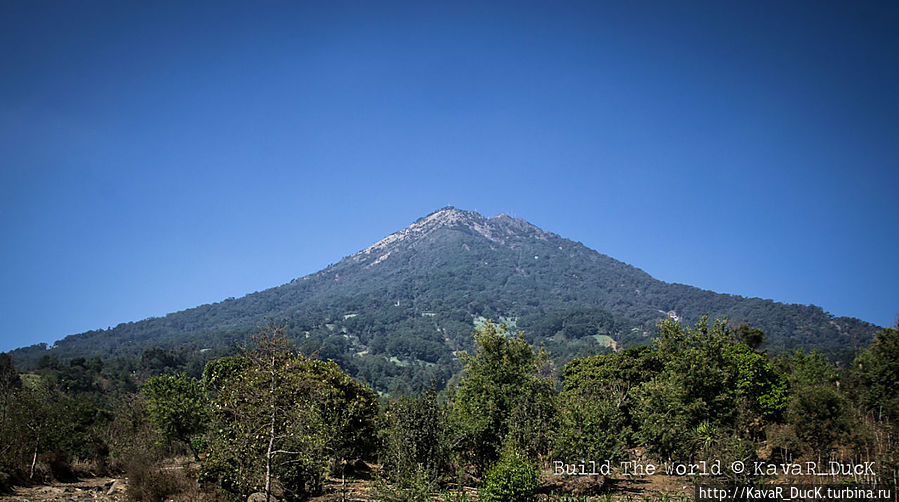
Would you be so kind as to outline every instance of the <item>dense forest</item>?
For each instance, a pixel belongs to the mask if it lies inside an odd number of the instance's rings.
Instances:
[[[456,353],[473,349],[470,331],[488,318],[506,322],[513,329],[522,330],[531,344],[544,347],[559,367],[575,357],[650,344],[656,323],[664,316],[692,324],[705,314],[762,329],[767,335],[762,347],[773,354],[813,348],[846,366],[869,344],[878,327],[857,319],[835,317],[814,306],[793,305],[711,292],[685,285],[665,283],[640,270],[521,220],[502,215],[488,219],[476,213],[446,207],[375,244],[321,271],[271,289],[151,319],[69,336],[50,346],[41,344],[12,351],[16,364],[23,369],[38,368],[48,354],[63,362],[96,357],[126,361],[147,357],[174,357],[193,361],[192,374],[198,375],[204,363],[217,357],[237,354],[237,347],[250,345],[250,338],[267,317],[285,321],[288,337],[298,339],[302,352],[335,361],[353,377],[365,381],[383,394],[427,390],[433,380],[440,389],[461,369]],[[169,356],[146,354],[157,349],[170,352]]]
[[[756,328],[700,317],[691,327],[671,318],[658,322],[653,342],[619,351],[574,357],[562,366],[518,331],[486,321],[475,331],[469,350],[456,353],[459,372],[444,390],[435,379],[425,390],[382,395],[321,353],[304,351],[307,338],[288,326],[270,320],[240,353],[201,359],[170,349],[152,348],[135,357],[58,359],[47,353],[32,368],[22,371],[8,354],[0,354],[0,487],[4,490],[52,480],[109,474],[127,476],[126,498],[134,500],[302,500],[329,495],[315,500],[535,500],[609,500],[620,497],[621,462],[804,463],[828,466],[831,461],[855,464],[872,462],[879,482],[895,488],[899,459],[896,422],[899,416],[899,329],[882,329],[848,366],[836,366],[819,352],[798,350],[773,354],[763,349],[766,333]],[[802,476],[725,470],[714,477],[723,481],[756,484],[785,479],[802,482]],[[616,466],[603,476],[558,476],[559,470],[590,461]],[[346,491],[347,481],[369,480],[365,494]],[[868,473],[828,478],[828,482],[874,480]],[[658,494],[659,500],[693,497],[682,490],[680,494]]]

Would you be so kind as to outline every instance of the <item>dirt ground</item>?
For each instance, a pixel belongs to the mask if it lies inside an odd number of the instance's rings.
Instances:
[[[127,483],[126,478],[98,477],[65,483],[61,482],[30,487],[17,487],[12,494],[0,495],[0,502],[82,502],[91,501],[114,502],[123,502],[127,499],[124,494]],[[684,493],[692,498],[692,488],[682,477],[666,476],[650,476],[646,477],[620,477],[607,479],[601,492],[612,494],[612,501],[636,496],[657,498],[662,493],[671,494]],[[368,479],[349,479],[345,481],[335,478],[328,478],[324,494],[311,498],[309,502],[334,502],[344,500],[348,502],[369,502],[377,500],[373,490],[373,482]],[[555,478],[544,471],[544,484],[541,490],[541,498],[551,499],[550,494],[559,494],[564,491],[564,484],[560,478]],[[476,489],[466,487],[465,491],[470,501],[476,501]],[[588,500],[600,500],[599,496],[591,496]]]
[[[665,494],[672,496],[681,493],[685,494],[692,499],[694,490],[688,479],[676,476],[657,475],[641,477],[622,477],[611,480],[609,490],[613,495],[613,499],[638,496],[639,497],[649,496],[655,498]]]
[[[0,495],[0,501],[4,502],[23,501],[56,502],[71,502],[94,501],[115,502],[124,501],[124,482],[123,478],[98,477],[100,478],[90,478],[68,483],[55,483],[48,485],[42,485],[30,487],[15,487],[13,494]]]

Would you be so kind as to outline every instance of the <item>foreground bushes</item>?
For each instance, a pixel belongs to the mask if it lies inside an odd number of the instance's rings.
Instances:
[[[210,495],[201,492],[197,483],[196,473],[190,470],[176,466],[165,467],[145,457],[137,456],[127,463],[125,473],[128,479],[126,495],[130,501],[139,502],[161,502],[169,500],[185,501],[210,500]]]
[[[483,487],[479,494],[479,500],[483,502],[530,502],[534,500],[537,489],[540,483],[540,473],[534,462],[514,450],[505,451],[497,464],[490,469]]]
[[[202,382],[183,374],[145,376],[142,392],[97,394],[110,383],[102,379],[98,363],[75,361],[67,367],[51,362],[37,374],[21,375],[0,356],[0,490],[11,484],[47,481],[67,476],[128,472],[133,500],[159,500],[199,493],[199,486],[235,501],[259,491],[296,501],[320,492],[327,476],[341,477],[354,459],[380,460],[378,495],[382,500],[427,500],[434,492],[463,484],[482,487],[481,500],[530,500],[540,481],[534,466],[546,461],[627,460],[636,450],[654,459],[803,461],[835,459],[876,462],[885,478],[894,479],[899,455],[896,372],[899,367],[899,330],[882,330],[869,350],[862,351],[853,367],[840,370],[817,353],[792,353],[773,358],[758,350],[757,332],[703,320],[690,329],[670,320],[662,321],[655,344],[615,353],[574,359],[564,367],[562,380],[543,353],[535,350],[520,336],[488,323],[475,334],[475,352],[460,356],[466,365],[458,383],[441,396],[435,392],[387,400],[380,416],[377,395],[333,364],[304,357],[292,349],[278,326],[270,325],[253,351],[208,363]],[[191,452],[202,461],[195,473],[159,469],[159,461]]]

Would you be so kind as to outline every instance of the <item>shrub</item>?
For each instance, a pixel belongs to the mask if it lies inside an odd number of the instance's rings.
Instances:
[[[423,467],[419,466],[406,474],[393,483],[389,483],[382,479],[376,480],[374,484],[374,493],[378,500],[384,502],[428,502],[432,500],[432,494],[437,490],[437,486],[431,479],[429,474]]]
[[[138,394],[125,399],[115,408],[113,421],[107,425],[101,433],[102,439],[109,451],[108,457],[109,471],[126,471],[134,458],[145,458],[148,462],[158,460],[158,456],[162,453],[156,446],[161,442],[157,432],[150,423],[146,409],[146,400],[142,395]]]
[[[479,495],[479,500],[483,502],[529,502],[534,500],[536,490],[539,485],[539,471],[531,461],[516,451],[507,451],[501,457],[498,463],[490,469],[484,486]]]
[[[138,502],[162,502],[168,500],[196,500],[200,495],[198,490],[197,483],[192,479],[192,475],[180,469],[163,469],[156,463],[148,462],[146,458],[136,458],[127,464],[126,471],[128,482],[126,492],[127,500]]]

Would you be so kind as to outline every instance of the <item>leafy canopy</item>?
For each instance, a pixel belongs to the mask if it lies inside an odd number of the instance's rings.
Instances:
[[[147,411],[151,422],[165,441],[180,441],[190,448],[196,460],[199,456],[192,441],[193,437],[204,432],[209,419],[206,396],[202,385],[198,380],[180,373],[175,375],[160,375],[149,378],[141,390],[147,399]]]
[[[487,323],[474,334],[476,349],[473,355],[465,353],[462,358],[466,365],[461,381],[453,396],[452,420],[459,434],[463,452],[481,472],[498,459],[504,446],[513,445],[532,455],[547,451],[555,404],[552,380],[538,373],[546,360],[545,352],[535,353],[522,334],[509,335],[505,325],[498,327],[492,323]]]

